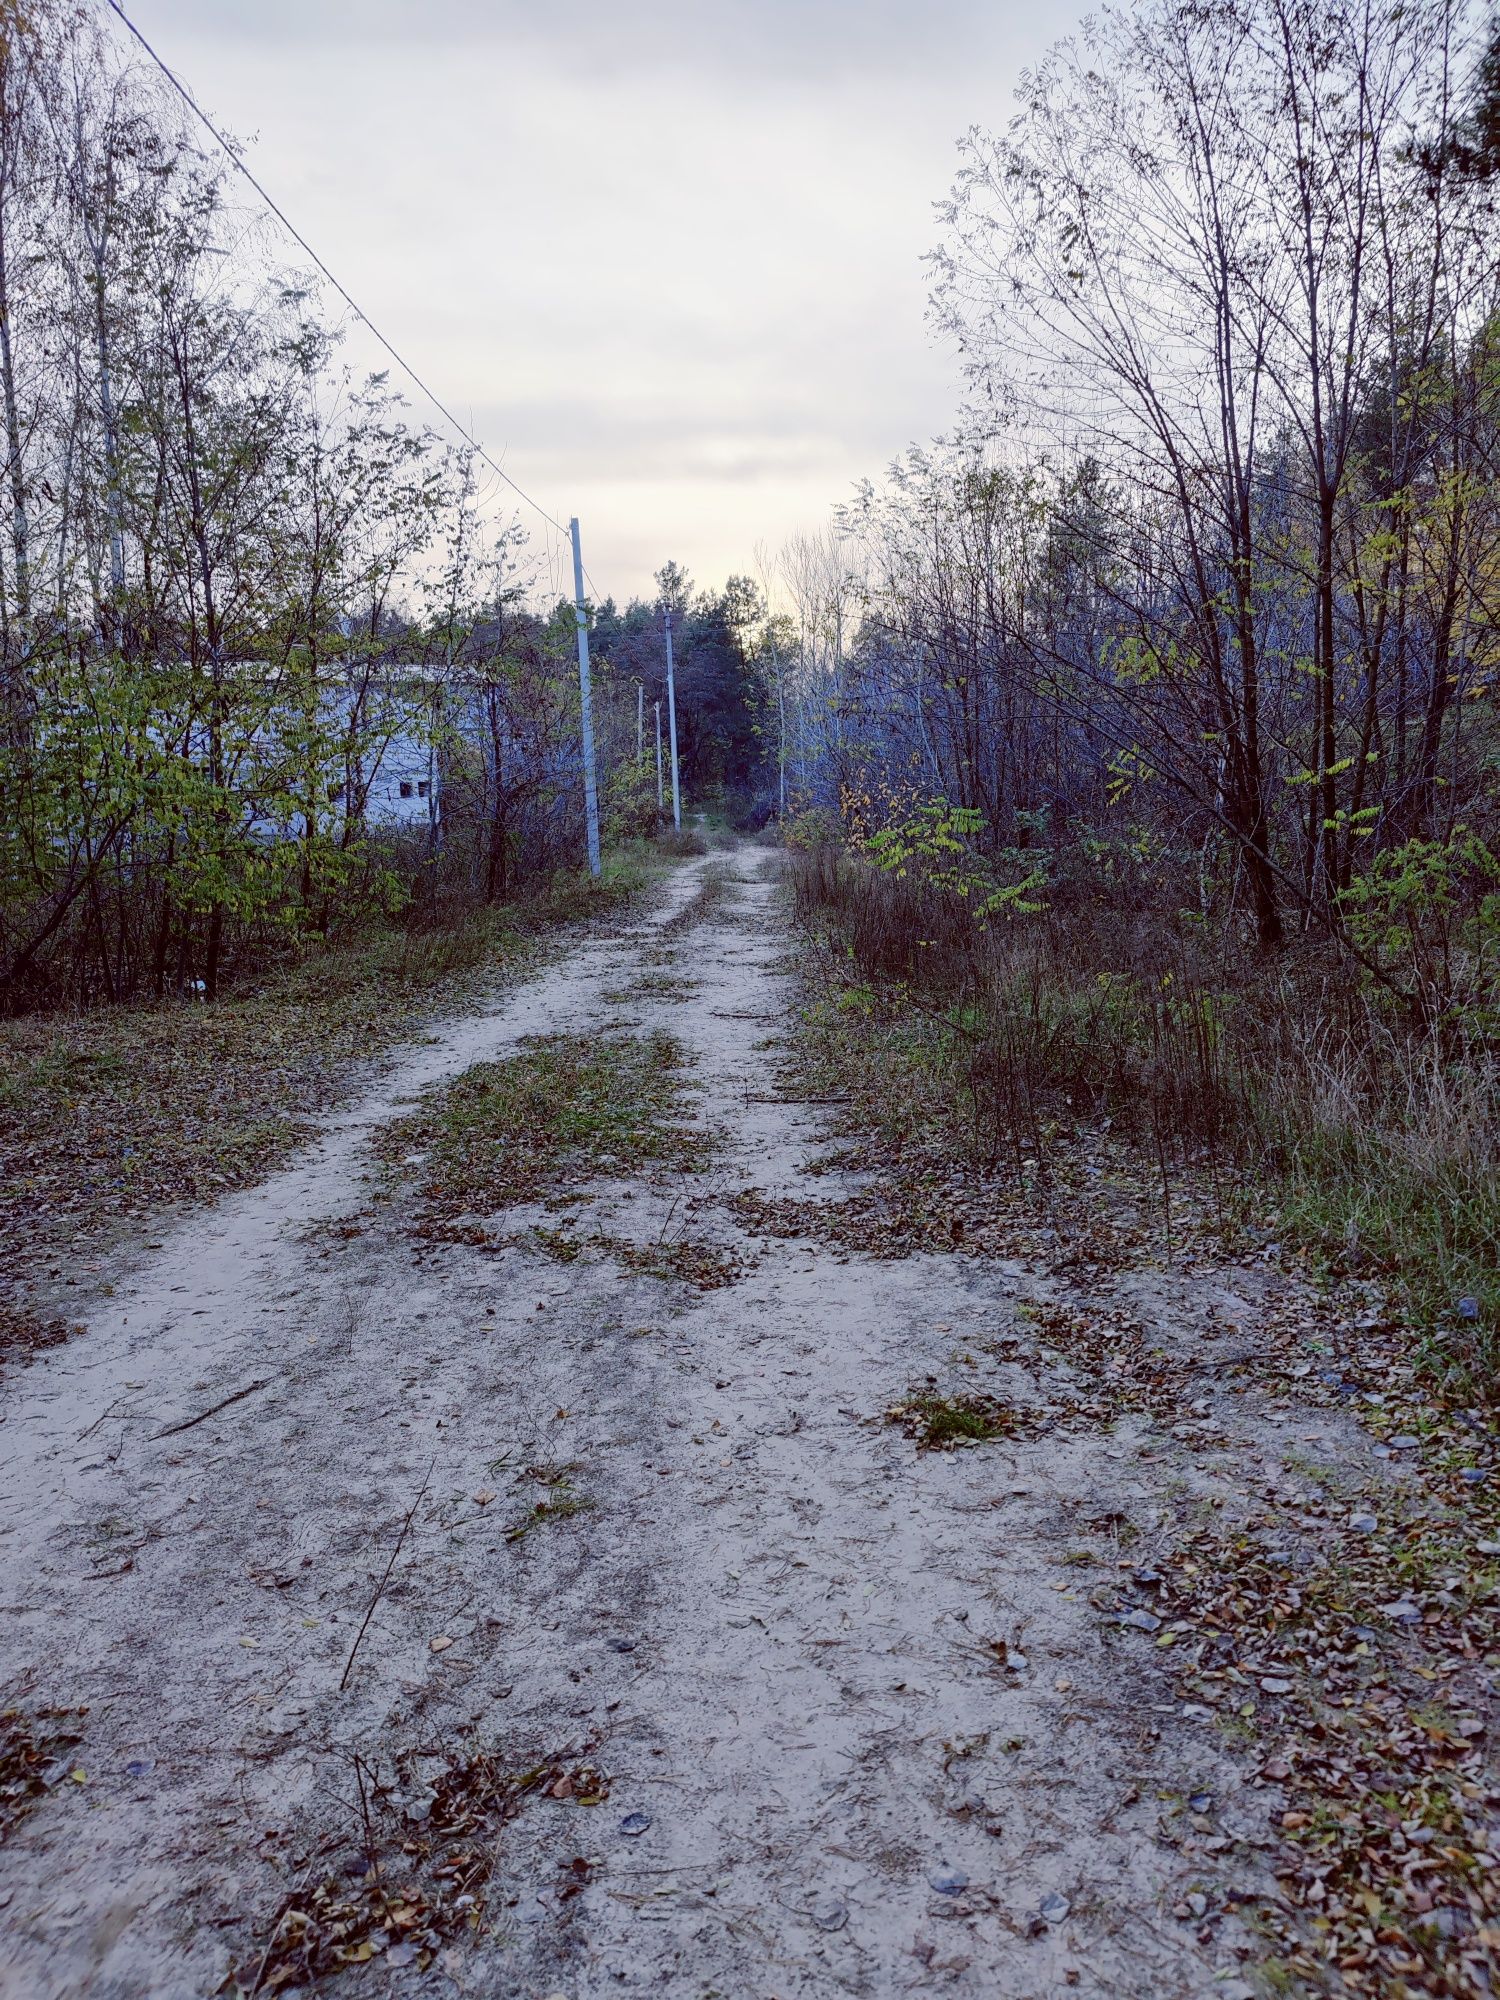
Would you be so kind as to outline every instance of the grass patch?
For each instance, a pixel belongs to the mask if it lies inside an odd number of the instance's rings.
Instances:
[[[705,1292],[733,1284],[744,1270],[743,1261],[734,1252],[706,1242],[683,1239],[640,1245],[601,1231],[582,1238],[569,1232],[538,1227],[531,1232],[536,1245],[557,1262],[573,1264],[585,1249],[597,1249],[626,1270],[662,1280],[690,1284]]]
[[[731,875],[726,864],[716,863],[703,871],[693,894],[681,908],[658,927],[657,936],[670,936],[687,930],[711,917],[726,898]]]
[[[976,1393],[945,1397],[923,1390],[886,1409],[885,1421],[898,1426],[924,1450],[944,1450],[1036,1434],[1039,1426],[1030,1415],[992,1397]]]
[[[1454,1383],[1494,1386],[1500,1366],[1500,1172],[1490,1151],[1492,1136],[1483,1110],[1468,1121],[1451,1117],[1443,1079],[1426,1080],[1421,1116],[1408,1125],[1371,1120],[1335,1081],[1326,1078],[1315,1110],[1304,1103],[1286,1135],[1278,1205],[1286,1234],[1315,1248],[1331,1273],[1373,1268],[1388,1278],[1419,1333],[1418,1355],[1427,1373]]]
[[[545,935],[619,908],[645,877],[634,861],[599,885],[586,878],[559,877],[543,898],[513,909],[472,912],[450,926],[384,932],[312,956],[210,1006],[172,1003],[0,1021],[0,1260],[45,1259],[50,1247],[145,1214],[158,1205],[209,1200],[261,1177],[306,1134],[309,1119],[341,1099],[362,1061],[405,1038],[439,1005],[451,1009],[499,977],[517,977],[533,963]]]
[[[674,829],[665,829],[656,836],[656,844],[661,851],[672,856],[681,858],[706,856],[710,850],[708,839],[703,833],[692,828]]]
[[[574,1487],[571,1478],[572,1467],[556,1468],[545,1476],[549,1490],[545,1496],[534,1503],[521,1518],[507,1531],[506,1540],[512,1543],[521,1541],[537,1528],[575,1517],[592,1509],[594,1503],[591,1498]]]
[[[984,925],[965,902],[912,872],[900,879],[826,845],[794,856],[792,884],[809,936],[808,979],[821,988],[805,1023],[808,1064],[855,1096],[855,1116],[892,1148],[935,1147],[1042,1188],[1066,1172],[1069,1153],[1107,1117],[1114,1145],[1129,1144],[1159,1173],[1164,1211],[1180,1198],[1213,1210],[1227,1246],[1249,1224],[1274,1224],[1276,1236],[1315,1255],[1330,1278],[1378,1278],[1407,1317],[1422,1368],[1455,1395],[1491,1394],[1500,1380],[1500,1071],[1484,1019],[1407,1019],[1314,940],[1275,962],[1188,921],[1172,906],[1121,909],[1116,898],[1059,891],[1049,909]]]
[[[378,1155],[394,1166],[417,1149],[425,1155],[418,1175],[423,1223],[440,1223],[471,1212],[488,1212],[569,1192],[581,1181],[606,1175],[630,1179],[652,1165],[687,1172],[705,1165],[712,1144],[706,1134],[686,1127],[685,1055],[674,1038],[659,1032],[646,1037],[553,1036],[535,1039],[506,1061],[476,1065],[433,1094],[419,1109],[385,1127],[375,1140]]]
[[[610,1005],[627,1005],[655,1001],[682,1002],[693,998],[701,989],[702,981],[674,973],[665,968],[645,970],[629,987],[604,992],[601,997]]]

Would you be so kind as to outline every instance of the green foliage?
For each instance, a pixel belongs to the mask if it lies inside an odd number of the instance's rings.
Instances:
[[[622,759],[607,769],[603,788],[601,831],[608,844],[654,834],[658,818],[654,758]]]
[[[1367,872],[1355,878],[1340,897],[1340,908],[1352,939],[1380,963],[1400,973],[1425,1012],[1452,1015],[1461,1011],[1466,1028],[1486,1034],[1500,1024],[1496,1011],[1496,981],[1500,968],[1500,858],[1473,831],[1461,826],[1444,839],[1415,837],[1377,854]]]
[[[970,905],[975,923],[983,925],[1000,914],[1035,914],[1044,906],[1031,895],[1046,884],[1045,869],[1034,867],[1018,881],[1004,884],[974,851],[972,843],[983,829],[983,816],[974,809],[955,806],[942,798],[925,802],[900,821],[888,825],[865,842],[865,851],[879,871],[902,882],[915,873],[926,886]]]

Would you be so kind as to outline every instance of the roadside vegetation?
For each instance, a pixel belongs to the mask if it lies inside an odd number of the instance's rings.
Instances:
[[[649,880],[656,864],[648,849],[615,854],[601,882],[574,873],[557,877],[537,895],[500,910],[470,907],[446,921],[377,926],[335,948],[310,948],[303,957],[204,1005],[173,999],[158,1004],[36,1014],[0,1023],[0,1255],[13,1273],[42,1281],[60,1272],[59,1257],[145,1221],[158,1208],[207,1200],[259,1178],[307,1134],[309,1118],[340,1100],[367,1062],[432,1019],[529,970],[551,945],[575,936],[579,926],[619,908]],[[0,1350],[41,1345],[37,1330],[53,1323],[15,1309],[13,1326],[0,1318]]]
[[[1477,10],[1446,4],[1372,12],[1335,0],[1215,9],[1142,0],[1089,23],[1029,79],[1013,122],[969,134],[934,260],[933,322],[966,360],[972,409],[948,439],[908,454],[839,511],[838,533],[783,558],[798,636],[778,684],[797,902],[829,944],[828,1007],[978,1158],[1045,1181],[1080,1128],[1107,1120],[1170,1182],[1202,1175],[1217,1211],[1306,1246],[1328,1272],[1377,1276],[1408,1316],[1411,1346],[1432,1378],[1464,1396],[1500,1382],[1500,739],[1495,702],[1500,593],[1500,274],[1493,195],[1500,182],[1500,30]]]
[[[1167,896],[1121,911],[1117,883],[992,922],[976,914],[976,902],[921,874],[819,842],[793,855],[792,878],[799,907],[821,942],[812,1047],[822,1055],[821,1086],[858,1093],[870,1118],[909,1149],[926,1139],[1012,1179],[1018,1193],[1044,1201],[1070,1180],[1081,1142],[1102,1129],[1133,1150],[1165,1199],[1211,1214],[1222,1232],[1305,1245],[1327,1276],[1377,1276],[1408,1315],[1422,1367],[1458,1394],[1491,1390],[1500,1358],[1500,1102],[1481,1018],[1435,1030],[1405,1014],[1379,985],[1352,977],[1328,947],[1269,967],[1254,949],[1181,920]]]
[[[6,464],[0,559],[0,1018],[239,995],[327,947],[332,981],[347,976],[348,947],[385,926],[402,958],[409,938],[478,927],[477,913],[529,902],[584,858],[583,779],[575,604],[550,592],[548,557],[487,494],[469,445],[446,443],[416,417],[386,373],[361,378],[340,356],[340,311],[307,272],[277,267],[266,231],[245,216],[237,174],[106,11],[45,1],[6,13],[0,185],[6,252],[0,263],[0,421]],[[707,590],[667,561],[651,597],[589,604],[599,799],[605,848],[654,836],[671,817],[671,780],[656,752],[673,719],[665,710],[665,613],[674,618],[680,791],[687,798],[763,817],[769,682],[759,659],[765,595],[744,576]],[[668,838],[679,855],[702,851],[690,827]]]

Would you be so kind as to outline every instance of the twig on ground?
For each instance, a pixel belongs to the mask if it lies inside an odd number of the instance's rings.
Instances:
[[[422,1485],[408,1510],[385,1570],[381,1577],[353,1643],[339,1685],[340,1693],[345,1690],[360,1645],[386,1588],[416,1512],[430,1485],[436,1461],[435,1456],[430,1462]]]
[[[269,1385],[269,1377],[254,1382],[235,1392],[214,1405],[189,1419],[152,1434],[151,1442],[186,1431]]]

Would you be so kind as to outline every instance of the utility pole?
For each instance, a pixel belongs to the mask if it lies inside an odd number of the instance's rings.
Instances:
[[[666,660],[672,796],[674,828],[680,831],[681,817],[673,645],[672,638],[672,614],[669,605],[665,611]]]
[[[644,750],[644,687],[642,682],[637,681],[637,764],[643,760]]]
[[[602,872],[593,725],[589,651],[579,524],[576,516],[570,522],[575,584],[575,603],[581,703],[581,725],[588,863],[591,874],[597,878]]]
[[[659,701],[653,703],[655,724],[655,747],[658,811],[659,818],[663,813],[664,805],[664,790],[661,722],[661,705]]]

